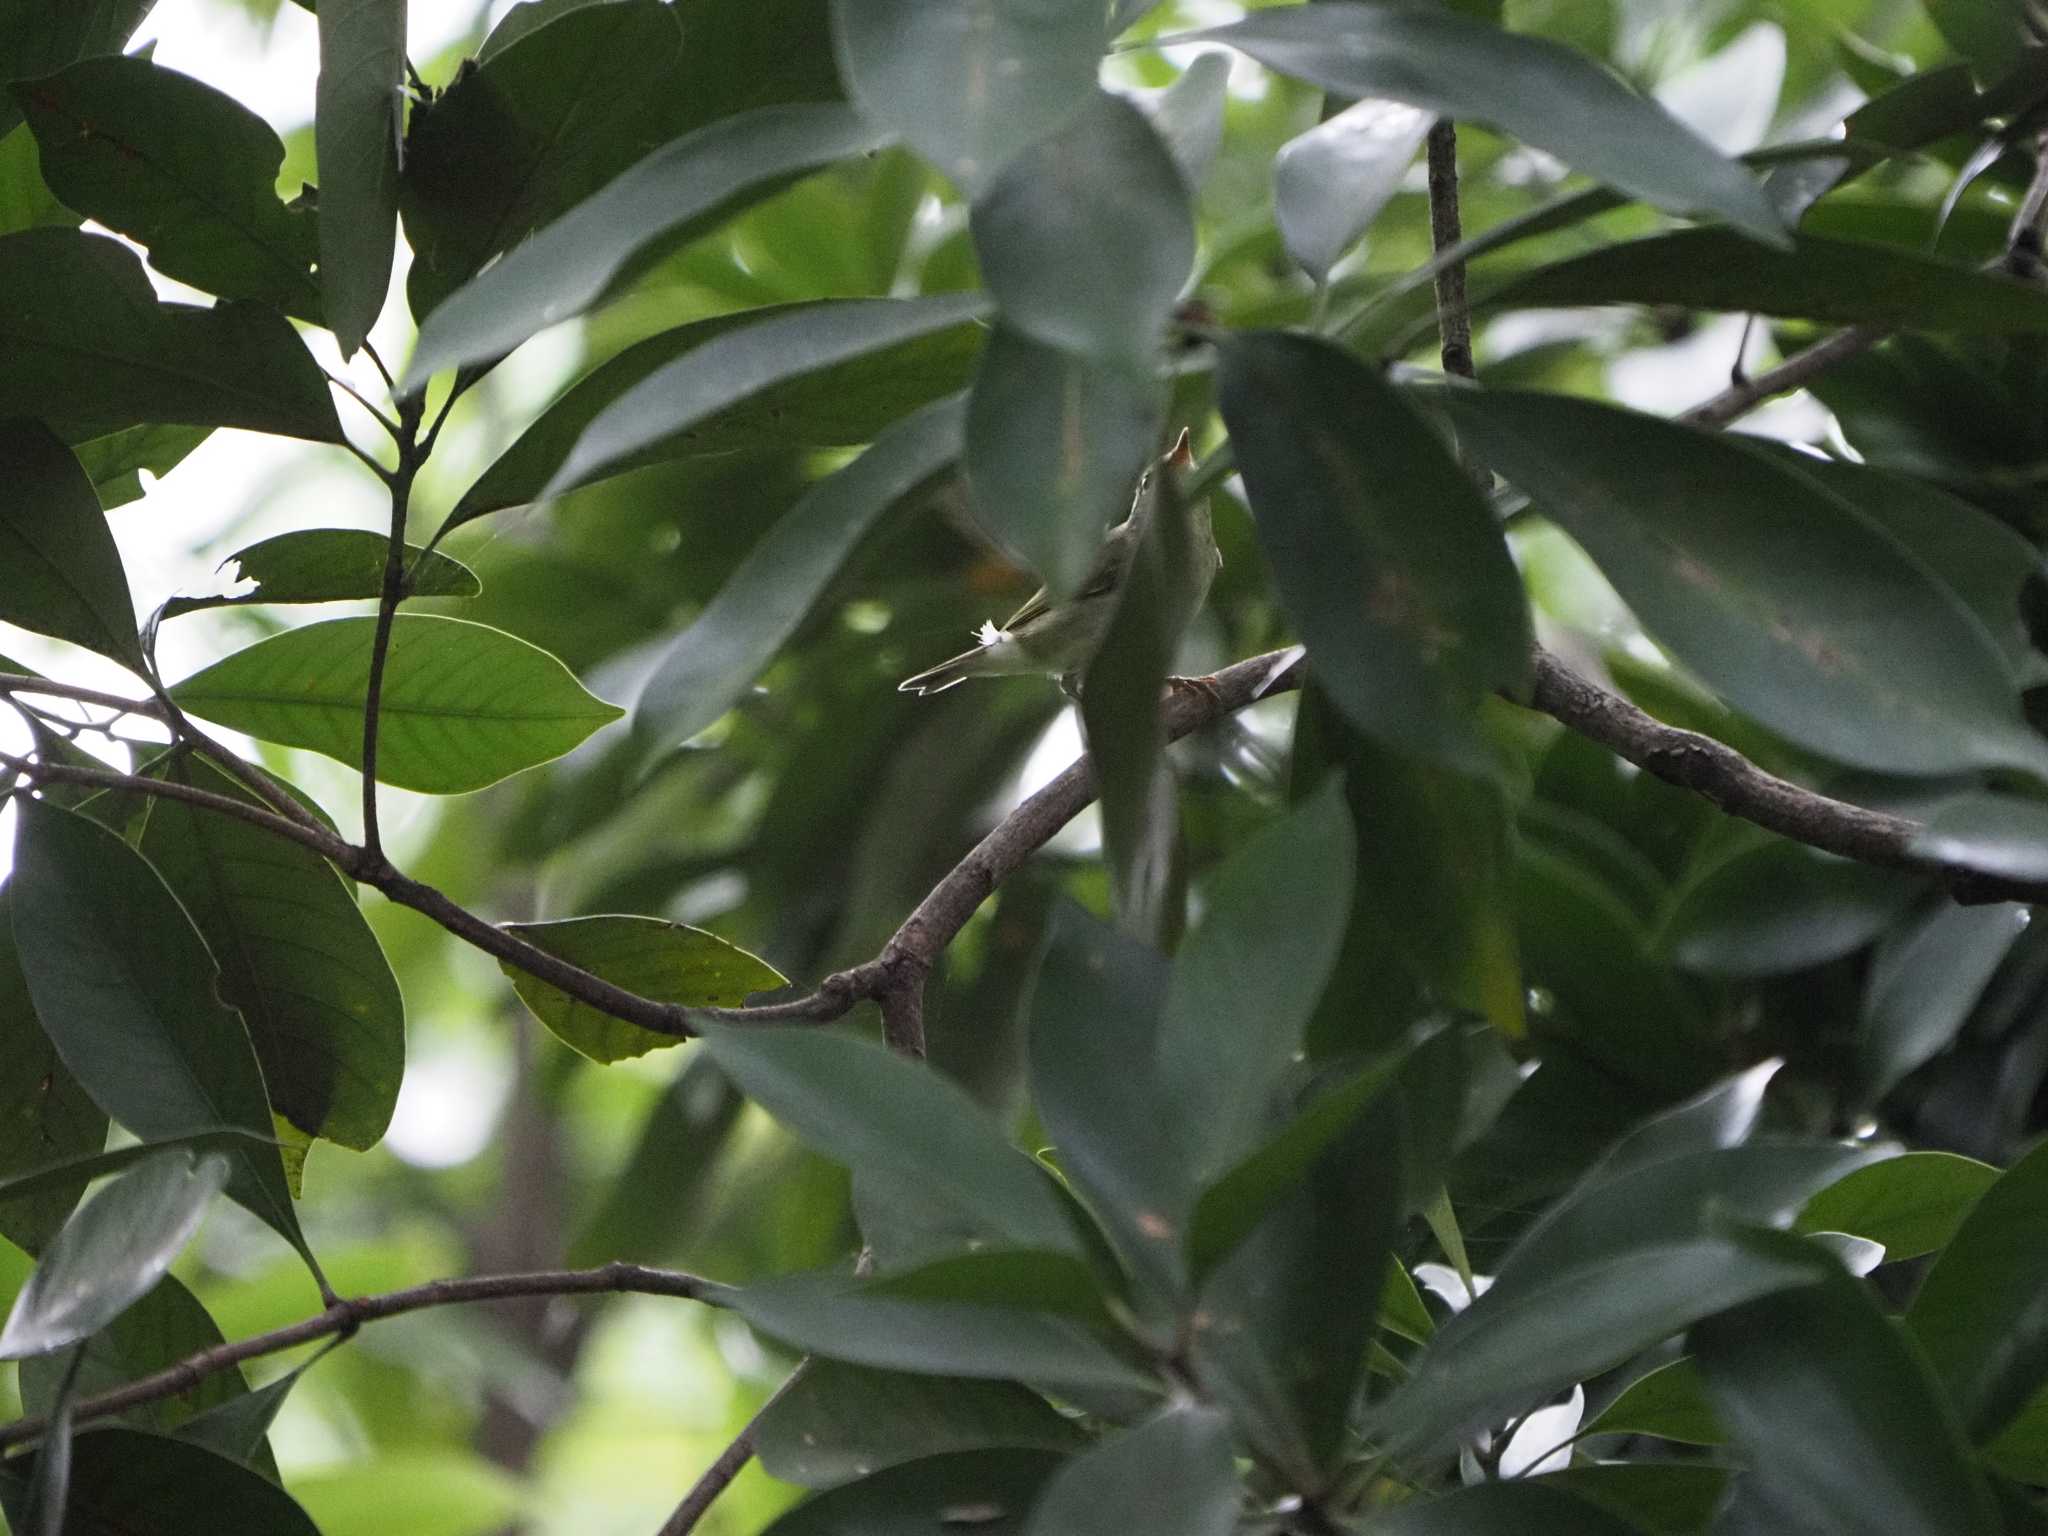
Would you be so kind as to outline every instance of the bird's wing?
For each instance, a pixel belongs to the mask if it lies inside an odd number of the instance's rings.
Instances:
[[[1133,522],[1129,518],[1108,532],[1089,576],[1074,600],[1104,595],[1115,589],[1129,560],[1133,543]],[[1041,587],[1000,627],[1006,632],[1014,632],[1022,626],[1043,615],[1051,606],[1049,588]]]

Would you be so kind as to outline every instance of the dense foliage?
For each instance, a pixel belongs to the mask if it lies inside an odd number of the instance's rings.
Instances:
[[[2048,1528],[2048,941],[2027,920],[2048,889],[2048,273],[2048,25],[2033,0],[1446,0],[672,0],[526,0],[440,58],[408,60],[405,0],[320,3],[301,134],[130,44],[152,0],[0,0],[0,627],[0,796],[13,831],[0,915],[0,1305],[0,1511],[20,1534],[611,1529],[1094,1536],[1878,1533],[1983,1536]],[[260,487],[206,590],[123,560],[119,535],[238,432],[289,439],[382,497],[381,528]],[[493,1136],[433,1169],[383,1148],[401,1092],[459,1060],[497,1065],[438,1101]],[[1050,613],[982,644],[1047,646],[1049,677],[897,691],[1043,582]],[[1089,763],[1018,779],[1073,719]],[[690,1437],[636,1438],[697,1403]]]

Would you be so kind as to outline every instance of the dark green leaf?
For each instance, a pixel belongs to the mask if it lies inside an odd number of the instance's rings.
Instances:
[[[39,152],[33,134],[21,124],[12,131],[0,135],[0,235],[42,226],[76,227],[80,218],[61,204],[41,176]],[[13,116],[11,102],[0,102],[0,116]]]
[[[103,508],[110,510],[141,498],[146,492],[141,478],[144,470],[159,480],[211,435],[212,427],[142,425],[99,436],[79,439],[70,446],[96,487]]]
[[[138,57],[106,56],[86,59],[56,74],[11,88],[40,144],[42,176],[65,203],[83,215],[148,247],[152,267],[168,276],[219,296],[259,300],[299,318],[319,322],[323,313],[315,267],[320,243],[311,209],[287,209],[274,191],[285,147],[264,121],[233,98],[196,80]]]
[[[947,1211],[991,1243],[1080,1253],[1076,1228],[1045,1174],[1006,1141],[992,1119],[955,1084],[897,1056],[880,1045],[802,1027],[706,1026],[704,1047],[742,1090],[819,1151],[854,1170],[896,1177],[923,1191],[934,1210]]]
[[[1240,1495],[1227,1422],[1216,1410],[1191,1403],[1177,1406],[1069,1458],[1054,1475],[1035,1504],[1026,1531],[1028,1536],[1228,1536],[1236,1529]]]
[[[1332,3],[1271,11],[1187,37],[1223,42],[1278,70],[1349,98],[1386,97],[1444,116],[1483,123],[1561,159],[1576,169],[1674,213],[1712,212],[1762,242],[1783,243],[1785,232],[1758,183],[1743,168],[1724,158],[1653,102],[1636,95],[1592,61],[1559,44],[1478,22],[1436,6]]]
[[[163,608],[165,618],[214,607],[272,603],[307,603],[376,599],[381,593],[388,547],[387,536],[362,529],[303,529],[271,537],[244,548],[221,563],[221,571],[236,567],[230,584],[255,583],[254,589],[228,596],[172,599]],[[411,597],[470,597],[482,589],[473,571],[445,554],[406,544],[407,595]]]
[[[1159,1030],[1157,1070],[1190,1173],[1206,1183],[1260,1145],[1272,1128],[1272,1099],[1302,1048],[1303,1034],[1335,962],[1349,912],[1356,860],[1354,831],[1338,785],[1330,783],[1239,847],[1204,889],[1204,918],[1176,957]]]
[[[1926,568],[1853,506],[1772,459],[1733,440],[1593,402],[1533,394],[1456,391],[1443,400],[1461,436],[1484,461],[1513,480],[1588,551],[1654,636],[1737,708],[1789,739],[1845,762],[1882,771],[1927,774],[1994,766],[2048,771],[2048,745],[2024,723],[2003,654],[1975,618]]]
[[[2048,880],[2048,804],[2032,798],[1970,790],[1942,801],[1936,806],[1913,841],[1912,851],[1924,858],[2023,882]]]
[[[0,563],[9,574],[0,591],[0,620],[73,642],[139,670],[142,660],[127,577],[92,483],[66,446],[39,422],[21,419],[0,420]]]
[[[1985,1191],[1934,1264],[1906,1319],[1972,1438],[1981,1442],[1996,1434],[2048,1380],[2048,1229],[2048,1144],[2034,1149]]]
[[[272,1134],[271,1112],[257,1060],[240,1017],[218,1000],[216,966],[184,911],[153,869],[118,836],[73,813],[33,801],[18,803],[13,925],[31,995],[64,1063],[98,1105],[146,1142],[229,1127],[266,1139]],[[305,1252],[276,1148],[245,1144],[223,1149],[231,1167],[226,1191]]]
[[[884,1470],[872,1476],[814,1497],[775,1521],[763,1536],[932,1536],[962,1528],[976,1536],[1018,1536],[1035,1494],[1062,1461],[1054,1452],[1024,1449],[989,1449],[936,1456]]]
[[[606,185],[453,295],[428,318],[400,387],[416,391],[436,371],[499,357],[547,325],[571,318],[598,302],[655,241],[677,242],[822,165],[880,147],[883,138],[863,126],[843,106],[804,105],[759,108],[709,125],[666,145]]]
[[[902,138],[970,195],[978,193],[1024,148],[1055,131],[1093,96],[1104,40],[1102,7],[1093,0],[965,0],[834,0],[832,11],[840,75],[864,116]]]
[[[1417,1497],[1390,1509],[1375,1512],[1369,1528],[1373,1536],[1641,1536],[1635,1526],[1596,1503],[1549,1486],[1541,1479],[1482,1483],[1433,1498]]]
[[[643,456],[692,427],[780,383],[949,329],[985,313],[988,301],[979,294],[963,294],[899,300],[876,299],[802,308],[719,336],[652,371],[607,403],[588,424],[538,495],[544,500],[647,459]]]
[[[1684,969],[1708,974],[1745,977],[1781,974],[1820,965],[1866,946],[1901,916],[1917,892],[1911,877],[1821,854],[1794,843],[1774,839],[1754,844],[1705,870],[1675,893],[1656,938],[1659,950]]]
[[[1408,404],[1378,374],[1326,343],[1266,331],[1233,337],[1222,349],[1219,396],[1280,596],[1308,646],[1320,679],[1355,727],[1379,741],[1485,777],[1495,770],[1472,716],[1481,695],[1496,688],[1518,689],[1528,672],[1530,629],[1521,583],[1488,508],[1465,473]]]
[[[12,1308],[0,1336],[0,1360],[51,1353],[97,1332],[155,1287],[202,1222],[208,1207],[230,1177],[228,1157],[174,1148],[129,1170],[85,1201],[50,1242]]]
[[[1163,328],[1194,262],[1195,236],[1187,189],[1171,156],[1140,110],[1121,98],[1100,92],[1051,136],[1021,152],[975,202],[970,223],[985,282],[1007,326],[1047,346],[1102,362],[1144,367],[1158,356]]]
[[[851,446],[872,441],[915,408],[967,383],[982,342],[982,327],[969,322],[778,382],[654,443],[607,469],[608,475],[659,462],[761,446]],[[836,308],[833,300],[814,305],[782,306],[718,316],[675,328],[630,346],[569,388],[505,451],[463,496],[436,538],[489,511],[536,500],[590,423],[618,397],[653,372],[716,337],[774,316]]]
[[[400,614],[395,621],[381,695],[378,777],[387,783],[432,794],[464,794],[562,755],[624,712],[590,695],[556,658],[500,630],[448,618]],[[176,684],[171,695],[190,712],[262,739],[315,750],[349,765],[360,764],[363,710],[375,620],[365,617],[330,620],[287,631],[229,656]]]
[[[1688,1357],[1675,1360],[1636,1380],[1583,1429],[1585,1434],[1642,1434],[1687,1444],[1718,1445],[1726,1439],[1715,1416],[1696,1362]]]
[[[325,316],[346,359],[360,347],[384,306],[393,260],[399,192],[398,181],[405,58],[406,0],[330,0],[318,10],[321,66],[318,79],[315,120],[321,216],[319,224],[320,274]]]
[[[155,0],[14,0],[0,11],[0,81],[20,80],[48,74],[78,59],[99,54],[117,54],[153,7]],[[21,120],[11,102],[0,102],[0,135],[8,132]]]
[[[254,1390],[238,1390],[229,1398],[188,1418],[173,1431],[179,1438],[197,1444],[249,1466],[274,1482],[281,1482],[268,1440],[269,1428],[289,1392],[307,1368],[309,1361]],[[232,1378],[240,1388],[239,1372]]]
[[[1141,473],[1158,450],[1167,389],[1151,368],[1099,360],[1053,348],[998,323],[982,355],[968,405],[964,461],[975,519],[994,540],[1014,552],[1058,593],[1078,592],[1094,569],[1106,530],[1126,514]]]
[[[1874,1103],[1903,1077],[1945,1048],[1961,1027],[2027,922],[2025,910],[2005,903],[1964,907],[1945,900],[1912,924],[1892,930],[1878,943],[1867,979],[1857,1053],[1857,1080],[1867,1102]]]
[[[1732,1479],[1729,1469],[1699,1462],[1615,1462],[1592,1462],[1543,1475],[1539,1485],[1574,1495],[1632,1523],[1630,1529],[1666,1536],[1694,1536],[1708,1529],[1725,1500]]]
[[[2037,333],[2048,329],[2048,295],[2034,285],[1898,247],[1802,234],[1784,251],[1765,250],[1729,231],[1695,228],[1611,245],[1535,270],[1488,297],[1490,304],[1525,306],[1618,303],[1670,304],[1851,324],[1982,334]]]
[[[1975,63],[1979,73],[1990,78],[2002,73],[2021,50],[2041,44],[2038,33],[2030,30],[2024,0],[1926,0],[1925,9],[1951,47]]]
[[[224,1343],[221,1332],[203,1306],[180,1281],[168,1274],[83,1343],[77,1379],[78,1395],[90,1396],[147,1376],[198,1352]],[[233,1403],[248,1393],[239,1366],[202,1376],[188,1391],[128,1409],[122,1418],[134,1427],[172,1431],[199,1413]],[[26,1412],[47,1414],[55,1404],[67,1362],[53,1355],[24,1360],[19,1368],[22,1403]],[[189,1154],[167,1151],[164,1161],[186,1158]],[[124,1177],[137,1178],[147,1170],[138,1168]]]
[[[816,484],[770,528],[698,618],[670,646],[643,687],[634,709],[634,732],[656,749],[679,745],[723,715],[766,667],[813,606],[868,530],[892,508],[926,488],[956,460],[961,450],[963,401],[957,396],[936,402],[885,429],[862,456]]]
[[[231,301],[206,309],[158,302],[138,256],[113,239],[60,228],[40,228],[0,237],[0,348],[9,364],[0,378],[0,415],[43,418],[68,439],[98,437],[143,423],[237,427],[336,443],[343,436],[324,377],[288,322],[267,307]]]
[[[2003,1529],[1951,1410],[1922,1360],[1856,1281],[1806,1239],[1758,1232],[1745,1239],[1753,1252],[1775,1264],[1807,1264],[1811,1281],[1700,1322],[1690,1337],[1718,1419],[1771,1503],[1786,1516],[1825,1530],[1881,1536],[1987,1536]]]
[[[112,1150],[61,1158],[0,1179],[0,1200],[16,1200],[54,1190],[81,1186],[91,1180],[121,1171],[168,1148],[188,1148],[194,1151],[225,1150],[253,1142],[273,1144],[273,1136],[231,1127],[217,1127],[155,1139],[147,1144],[132,1143]]]
[[[754,1434],[762,1466],[777,1479],[813,1488],[833,1487],[916,1458],[992,1447],[1017,1447],[1063,1451],[1085,1442],[1083,1431],[1035,1394],[1014,1384],[884,1372],[818,1359],[765,1409]]]
[[[647,917],[609,914],[542,923],[508,925],[510,931],[533,945],[639,995],[689,1007],[741,1007],[751,993],[771,991],[787,984],[787,978],[761,959],[705,930]],[[615,1018],[502,961],[500,965],[527,1006],[558,1038],[597,1062],[610,1063],[681,1043],[679,1037],[659,1034]]]
[[[1434,114],[1385,99],[1368,99],[1352,105],[1284,144],[1274,161],[1274,216],[1290,257],[1317,282],[1325,281],[1338,258],[1362,234],[1397,191],[1434,121]]]
[[[261,1065],[272,1108],[301,1132],[364,1151],[377,1143],[390,1121],[406,1059],[403,1001],[393,972],[346,884],[319,855],[251,825],[176,799],[155,803],[138,848],[177,897],[220,967],[220,996],[241,1013]],[[253,801],[247,790],[202,758],[178,756],[151,770],[152,776],[232,799]]]
[[[1833,1231],[1852,1234],[1884,1245],[1888,1261],[1911,1259],[1947,1246],[1975,1204],[1999,1177],[1999,1170],[1970,1158],[1940,1151],[1912,1151],[1855,1170],[1810,1198],[1794,1226],[1801,1232]]]
[[[65,1530],[72,1536],[188,1536],[196,1529],[261,1533],[265,1536],[319,1536],[318,1530],[295,1500],[261,1474],[202,1445],[135,1429],[107,1428],[82,1432],[75,1441],[71,1502],[67,1508]],[[0,1462],[0,1503],[12,1518],[20,1512],[23,1491],[35,1463],[31,1458]]]

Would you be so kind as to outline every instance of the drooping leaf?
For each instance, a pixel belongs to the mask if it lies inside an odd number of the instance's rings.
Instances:
[[[388,544],[386,536],[369,530],[336,529],[301,529],[271,537],[244,548],[222,562],[221,571],[234,567],[231,584],[254,583],[254,588],[231,595],[171,599],[162,610],[166,618],[209,608],[269,603],[307,603],[375,599],[381,595]],[[469,597],[482,589],[473,571],[448,555],[406,544],[407,595],[413,597]]]
[[[1484,461],[1514,481],[1589,552],[1656,639],[1739,709],[1789,739],[1847,763],[1882,771],[1929,774],[1992,766],[2048,771],[2048,750],[2021,718],[2016,690],[1996,642],[1929,570],[1847,502],[1740,442],[1604,405],[1552,395],[1456,391],[1442,402],[1462,437]]]
[[[841,1536],[855,1529],[878,1536],[908,1536],[964,1524],[978,1536],[1020,1536],[1028,1510],[1040,1488],[1062,1461],[1050,1451],[1007,1448],[959,1452],[934,1456],[894,1467],[814,1497],[777,1519],[763,1536]]]
[[[1604,246],[1529,273],[1489,297],[1488,302],[1521,306],[1621,303],[1669,304],[1840,323],[1988,335],[2031,334],[2048,330],[2048,296],[2029,284],[1900,247],[1800,233],[1787,250],[1771,251],[1726,230],[1695,228]]]
[[[1924,1363],[1856,1281],[1804,1239],[1773,1233],[1752,1233],[1744,1240],[1759,1256],[1781,1264],[1806,1263],[1812,1279],[1696,1324],[1690,1338],[1717,1418],[1774,1507],[1790,1518],[1836,1531],[1907,1536],[1987,1536],[2003,1529],[1951,1409]]]
[[[1228,1536],[1237,1526],[1240,1498],[1227,1420],[1215,1409],[1190,1403],[1173,1407],[1066,1460],[1035,1503],[1026,1530],[1027,1536]]]
[[[1721,156],[1658,105],[1627,90],[1614,76],[1562,44],[1469,19],[1439,5],[1333,2],[1263,13],[1185,37],[1225,43],[1280,71],[1349,98],[1388,97],[1439,115],[1483,123],[1559,158],[1576,169],[1673,213],[1715,213],[1757,240],[1782,244],[1785,234],[1761,187],[1743,168]]]
[[[855,300],[800,309],[724,334],[653,370],[604,406],[586,426],[538,495],[544,500],[600,477],[648,460],[640,456],[733,405],[781,383],[952,328],[985,313],[988,301],[977,293],[905,299]]]
[[[223,1341],[221,1332],[199,1300],[175,1277],[165,1274],[150,1289],[83,1342],[75,1389],[80,1396],[90,1396],[142,1378]],[[248,1392],[238,1366],[202,1376],[188,1391],[128,1409],[123,1420],[137,1427],[171,1431],[198,1414],[234,1402]],[[24,1411],[46,1415],[55,1404],[67,1363],[53,1354],[23,1360],[19,1376]],[[176,1151],[162,1154],[166,1161],[190,1156]],[[137,1167],[123,1178],[139,1178],[146,1170]]]
[[[381,694],[378,775],[385,782],[431,794],[463,794],[562,755],[624,712],[594,697],[552,656],[500,630],[455,619],[401,614],[395,620]],[[171,696],[193,714],[263,739],[314,750],[351,765],[360,764],[363,709],[375,620],[366,616],[325,621],[284,632],[226,657],[174,686]]]
[[[1745,977],[1784,974],[1823,964],[1866,946],[1902,915],[1917,893],[1910,877],[1821,854],[1785,840],[1759,841],[1706,868],[1674,892],[1657,935],[1658,950],[1682,968],[1707,974]]]
[[[57,437],[35,420],[0,419],[0,562],[9,574],[0,591],[0,620],[73,642],[139,670],[143,662],[127,579],[93,485],[71,453]]]
[[[315,118],[321,217],[319,223],[320,275],[324,314],[345,359],[358,350],[381,311],[388,291],[396,233],[406,31],[406,0],[330,0],[318,10],[320,59]]]
[[[1434,123],[1433,113],[1387,99],[1360,100],[1284,144],[1274,161],[1274,215],[1290,257],[1317,282],[1324,281],[1338,258],[1367,228],[1395,193]]]
[[[1169,150],[1190,192],[1200,190],[1222,146],[1230,62],[1224,55],[1205,53],[1192,60],[1161,96],[1138,103],[1149,116],[1154,130]]]
[[[1857,1080],[1867,1102],[1874,1103],[1898,1081],[1942,1050],[1956,1034],[2027,922],[2024,910],[2005,903],[1964,907],[1945,900],[1918,920],[1884,936],[1874,953],[1867,983],[1857,1050]]]
[[[1279,592],[1330,695],[1358,730],[1398,748],[1486,777],[1495,770],[1472,718],[1479,696],[1496,688],[1518,689],[1527,674],[1530,630],[1523,589],[1493,519],[1470,479],[1406,402],[1375,373],[1332,346],[1302,337],[1261,331],[1232,337],[1222,348],[1218,394]]]
[[[911,411],[967,383],[981,344],[981,327],[968,322],[790,378],[728,405],[610,467],[608,474],[672,459],[763,445],[850,446],[873,441]],[[674,328],[625,349],[569,388],[464,493],[436,538],[492,510],[536,500],[591,422],[618,397],[654,371],[715,338],[778,315],[836,307],[833,300],[814,305],[773,307],[718,316]]]
[[[199,1226],[210,1204],[229,1178],[230,1163],[223,1154],[169,1150],[128,1171],[86,1200],[50,1242],[0,1330],[0,1360],[51,1353],[92,1335],[153,1289]]]
[[[1090,0],[965,0],[834,0],[832,13],[839,72],[862,115],[903,139],[965,191],[976,195],[1025,147],[1053,132],[1090,99],[1105,42],[1102,9]]]
[[[803,1028],[706,1026],[704,1047],[740,1089],[818,1150],[856,1171],[896,1176],[923,1192],[932,1208],[952,1213],[991,1243],[1079,1253],[1079,1235],[1044,1173],[1005,1140],[993,1120],[956,1085],[872,1043]]]
[[[1191,1175],[1206,1183],[1259,1145],[1270,1128],[1271,1098],[1302,1046],[1303,1035],[1338,955],[1355,882],[1355,836],[1339,787],[1331,783],[1241,845],[1205,887],[1203,920],[1182,946],[1173,967],[1158,1031],[1156,1071]]]
[[[17,806],[13,927],[34,1006],[66,1066],[96,1104],[146,1142],[229,1127],[268,1141],[273,1124],[261,1072],[241,1018],[218,1000],[216,966],[185,912],[154,870],[117,835],[73,813],[31,800]],[[305,1253],[277,1150],[254,1142],[221,1149],[230,1166],[226,1191]]]
[[[220,967],[219,995],[241,1013],[261,1067],[272,1108],[301,1132],[364,1151],[377,1143],[391,1119],[405,1060],[404,1009],[396,978],[346,884],[319,855],[239,820],[167,798],[153,807],[138,847],[185,909]],[[171,758],[150,775],[237,801],[252,801],[248,792],[213,765],[190,755]]]
[[[1973,1159],[1941,1151],[1911,1151],[1852,1171],[1808,1200],[1794,1227],[1801,1232],[1835,1231],[1851,1234],[1884,1244],[1888,1258],[1895,1261],[1913,1258],[1946,1247],[1983,1194],[1998,1180],[2000,1170]]]
[[[885,141],[841,106],[828,105],[762,107],[709,125],[660,148],[541,231],[441,304],[427,320],[400,387],[415,391],[436,371],[496,358],[548,325],[572,318],[597,302],[658,241],[677,242],[801,175],[840,159],[877,148]]]
[[[69,440],[98,437],[144,423],[238,427],[325,442],[339,442],[343,435],[324,377],[288,322],[266,306],[226,301],[208,309],[159,302],[136,254],[113,239],[62,228],[39,228],[0,237],[0,345],[8,364],[0,376],[0,416],[40,417]]]
[[[73,1447],[72,1499],[66,1511],[66,1529],[73,1536],[186,1536],[196,1528],[261,1532],[269,1536],[321,1536],[317,1527],[290,1495],[258,1472],[200,1444],[129,1428],[96,1428],[78,1434]],[[35,1466],[34,1458],[14,1458],[0,1464],[0,1505],[13,1519],[20,1514],[25,1488]]]
[[[253,1468],[273,1482],[282,1484],[268,1440],[269,1429],[290,1390],[310,1364],[311,1360],[254,1390],[242,1389],[238,1370],[229,1378],[237,1388],[228,1398],[187,1418],[173,1430],[177,1437],[202,1446]]]
[[[79,59],[95,55],[120,53],[129,38],[154,6],[155,0],[16,0],[0,12],[0,81],[22,80],[48,74]],[[12,100],[0,101],[0,135],[5,135],[21,121]]]
[[[1996,1434],[2048,1380],[2048,1249],[2040,1240],[2048,1225],[2048,1147],[2037,1147],[2006,1172],[1978,1199],[1930,1271],[1905,1319],[1971,1437],[1981,1443]]]
[[[678,745],[718,719],[765,669],[782,643],[792,634],[868,530],[891,509],[930,485],[958,459],[962,440],[963,402],[957,395],[925,407],[884,430],[862,456],[817,483],[761,539],[698,618],[673,641],[647,681],[634,707],[634,731],[652,750]]]
[[[766,1409],[756,1428],[756,1449],[764,1468],[779,1479],[812,1488],[832,1487],[923,1457],[996,1447],[1065,1451],[1085,1442],[1083,1433],[1036,1394],[1015,1384],[910,1375],[818,1360]]]
[[[139,57],[112,55],[86,59],[54,75],[15,84],[11,89],[40,145],[42,174],[60,198],[79,213],[146,246],[157,271],[215,295],[258,300],[296,317],[318,323],[323,311],[315,270],[320,243],[312,210],[287,208],[274,191],[285,147],[265,122],[235,99],[199,81]]]
[[[643,997],[690,1007],[740,1007],[750,993],[770,991],[787,984],[787,978],[759,958],[705,930],[648,917],[612,915],[506,926],[518,937]],[[560,1039],[593,1060],[608,1063],[680,1043],[678,1037],[662,1035],[612,1017],[501,960],[500,965],[527,1006]]]

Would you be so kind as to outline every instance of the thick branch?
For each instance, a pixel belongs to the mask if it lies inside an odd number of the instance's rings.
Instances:
[[[77,1402],[74,1416],[81,1422],[188,1392],[207,1377],[254,1358],[281,1352],[323,1337],[351,1334],[365,1323],[405,1313],[452,1304],[540,1296],[633,1293],[709,1301],[720,1289],[713,1283],[690,1274],[614,1262],[594,1269],[504,1274],[440,1280],[397,1291],[335,1302],[321,1313],[285,1327],[197,1352],[161,1371]],[[26,1417],[0,1426],[0,1449],[37,1438],[46,1426],[42,1417]]]

